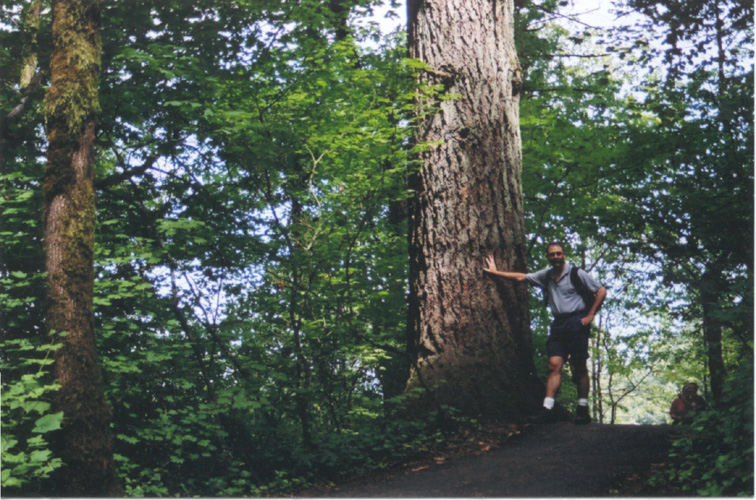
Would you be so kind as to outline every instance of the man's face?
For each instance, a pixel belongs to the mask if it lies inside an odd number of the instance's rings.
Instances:
[[[557,245],[553,245],[548,247],[547,252],[547,258],[552,267],[556,269],[560,269],[564,264],[565,255],[562,247]]]

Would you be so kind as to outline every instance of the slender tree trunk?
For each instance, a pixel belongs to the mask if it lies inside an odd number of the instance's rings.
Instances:
[[[722,325],[717,316],[719,309],[718,305],[721,293],[722,273],[718,271],[708,270],[702,278],[700,293],[702,303],[703,319],[703,332],[710,377],[710,385],[713,399],[715,404],[721,400],[726,372],[723,356],[722,345]]]
[[[410,355],[412,349],[411,343],[405,336],[403,346],[395,352],[386,352],[388,358],[381,361],[381,365],[384,369],[378,372],[378,376],[381,382],[384,397],[384,401],[402,394],[406,386],[412,362]],[[400,238],[405,234],[407,221],[406,200],[390,201],[388,205],[388,221],[393,235]],[[403,270],[392,270],[386,277],[388,292],[388,297],[404,297],[406,287],[402,276]],[[381,320],[376,319],[373,324],[373,338],[380,338],[379,333],[384,326]],[[391,321],[396,320],[392,317]]]
[[[94,202],[93,163],[95,132],[94,118],[98,107],[97,90],[101,48],[99,33],[100,7],[98,0],[54,0],[53,5],[53,45],[50,70],[51,82],[45,100],[45,114],[48,138],[47,163],[43,188],[44,194],[45,244],[48,290],[47,320],[49,329],[60,336],[61,348],[56,351],[55,374],[61,387],[56,396],[55,408],[64,412],[63,426],[55,445],[66,466],[59,479],[62,490],[55,493],[68,496],[113,496],[122,495],[114,465],[110,432],[111,410],[104,397],[96,352],[93,315]]]
[[[603,351],[602,353],[603,340],[601,326],[596,329],[595,337],[592,341],[596,355],[592,360],[592,375],[591,379],[593,386],[592,396],[593,400],[593,406],[594,416],[599,423],[603,423],[604,413],[603,409],[602,390],[601,380],[604,363],[603,362]]]
[[[292,283],[289,302],[289,321],[293,336],[293,344],[295,359],[296,392],[294,397],[298,416],[301,424],[302,442],[307,449],[314,449],[310,414],[311,400],[310,390],[312,381],[311,372],[311,363],[304,350],[302,324],[305,299],[301,295],[300,290],[304,288],[301,262],[304,258],[302,249],[299,243],[302,239],[297,227],[301,222],[303,211],[300,201],[292,195],[290,201],[292,206],[291,211],[289,245],[292,267]]]
[[[24,89],[29,86],[38,70],[37,42],[41,16],[42,4],[41,0],[33,0],[25,17],[25,25],[30,34],[30,40],[28,45],[23,48],[23,60],[20,77],[20,88]]]
[[[730,83],[726,75],[726,65],[728,61],[728,55],[725,30],[721,3],[715,3],[716,20],[715,22],[717,53],[718,116],[721,123],[723,132],[722,137],[729,142],[724,148],[726,163],[737,173],[739,177],[747,179],[752,176],[752,161],[745,160],[737,151],[739,148],[737,143],[733,143],[739,135],[737,120],[733,115],[733,107],[729,101],[730,89]],[[754,264],[754,245],[747,245],[748,252],[739,256],[745,264],[749,283],[748,290],[753,290]],[[745,339],[754,339],[754,322],[747,319],[744,323],[745,328],[737,332]],[[753,293],[747,293],[742,297],[746,309],[753,313]],[[715,340],[719,336],[719,349],[721,353],[721,326],[717,326],[719,333],[711,332],[710,340]],[[716,358],[716,345],[711,354]],[[749,196],[753,200],[753,190]],[[722,394],[715,393],[717,398]],[[714,379],[714,374],[712,374],[712,382]],[[706,323],[704,329],[706,335]],[[724,371],[724,363],[721,370]]]
[[[616,416],[618,402],[615,398],[613,390],[613,375],[610,371],[608,378],[607,385],[607,392],[608,400],[610,408],[610,424],[614,424]]]
[[[420,154],[421,167],[410,183],[417,194],[410,209],[410,277],[409,326],[417,361],[408,383],[409,389],[425,384],[432,389],[434,401],[452,405],[473,416],[485,419],[507,418],[533,408],[542,395],[542,386],[535,382],[526,285],[494,280],[483,273],[485,253],[493,252],[500,268],[522,271],[526,269],[521,180],[521,152],[518,109],[521,78],[513,40],[514,16],[512,0],[409,0],[409,37],[410,57],[420,59],[433,67],[422,76],[426,83],[443,85],[449,93],[460,97],[440,102],[440,109],[421,120],[418,141],[443,141]]]

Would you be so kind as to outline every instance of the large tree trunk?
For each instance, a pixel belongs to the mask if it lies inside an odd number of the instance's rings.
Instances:
[[[518,106],[521,77],[513,39],[513,4],[511,0],[409,0],[409,35],[410,57],[419,59],[433,67],[422,76],[426,83],[442,84],[450,94],[459,94],[459,98],[441,101],[439,110],[425,117],[419,125],[418,141],[443,141],[421,154],[421,166],[411,183],[417,194],[410,212],[410,285],[409,326],[417,361],[409,378],[408,389],[422,385],[430,389],[435,403],[455,405],[467,414],[488,420],[509,417],[532,409],[542,394],[534,375],[526,284],[496,281],[483,273],[485,253],[493,252],[501,269],[524,271],[526,264],[521,185],[521,153]]]
[[[63,346],[55,352],[55,374],[61,387],[56,396],[55,408],[65,413],[56,447],[66,466],[60,476],[61,490],[55,494],[70,496],[108,496],[121,494],[114,466],[109,428],[111,411],[104,397],[96,354],[93,315],[94,216],[95,210],[93,157],[95,133],[94,118],[98,105],[97,90],[101,48],[99,33],[100,7],[98,0],[55,0],[53,4],[53,47],[50,72],[51,84],[45,99],[45,115],[48,132],[48,149],[44,185],[45,246],[48,287],[47,321],[49,329],[57,334],[65,334],[59,339]]]

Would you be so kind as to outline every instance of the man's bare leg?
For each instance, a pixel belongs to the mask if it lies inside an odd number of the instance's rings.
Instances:
[[[580,424],[586,424],[590,422],[590,415],[588,409],[588,399],[590,383],[586,360],[581,361],[576,363],[572,363],[571,367],[573,372],[573,379],[577,385],[578,393],[578,405],[577,407],[575,423]]]
[[[562,357],[557,356],[549,357],[548,366],[549,373],[546,386],[546,397],[554,398],[561,384],[561,374],[564,361]]]

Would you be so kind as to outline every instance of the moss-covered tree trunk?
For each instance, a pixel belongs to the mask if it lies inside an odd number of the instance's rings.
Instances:
[[[62,346],[56,351],[55,374],[61,387],[55,398],[56,410],[65,412],[62,428],[54,445],[66,465],[60,474],[56,494],[70,496],[111,496],[121,494],[115,469],[109,428],[111,411],[104,397],[96,353],[93,314],[93,282],[95,198],[93,185],[94,175],[93,163],[95,132],[95,115],[98,108],[98,84],[101,48],[100,35],[100,5],[98,0],[54,0],[53,5],[53,42],[50,71],[51,82],[44,103],[48,140],[47,163],[43,188],[44,194],[45,244],[48,291],[47,320],[50,331],[64,334],[60,339]]]
[[[417,362],[411,373],[408,387],[430,386],[436,402],[453,405],[473,416],[489,420],[507,418],[531,409],[542,395],[534,376],[526,285],[498,282],[483,274],[485,253],[493,252],[501,269],[525,271],[526,257],[521,186],[521,150],[518,107],[521,78],[514,42],[514,9],[512,0],[409,0],[410,56],[424,61],[434,69],[424,72],[425,83],[442,84],[449,93],[460,96],[440,103],[440,110],[421,120],[418,140],[443,142],[421,154],[421,167],[411,186],[418,192],[410,216],[410,282],[409,327],[413,337]]]

